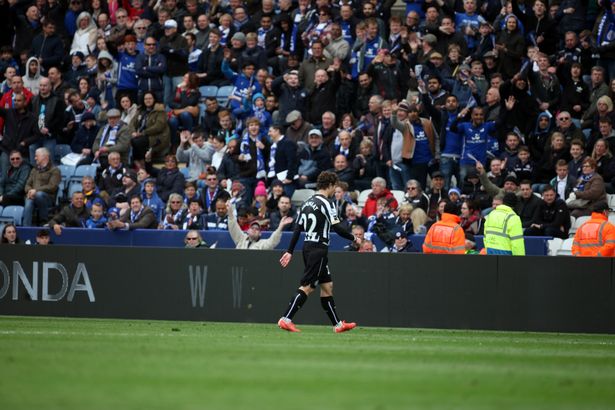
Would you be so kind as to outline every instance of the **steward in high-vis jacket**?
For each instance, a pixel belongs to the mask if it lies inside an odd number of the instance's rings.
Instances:
[[[456,207],[453,203],[447,203],[442,214],[442,219],[431,226],[425,238],[423,245],[423,252],[434,254],[465,254],[465,236],[463,228],[461,228],[459,216],[455,215]]]
[[[484,228],[484,244],[488,254],[521,256],[525,255],[525,248],[522,224],[520,219],[513,210],[517,201],[517,196],[513,193],[508,193],[504,195],[503,204],[496,207],[486,218]]]
[[[575,256],[596,257],[611,257],[615,256],[615,226],[608,221],[608,216],[609,208],[607,202],[599,202],[594,205],[592,211],[591,218],[578,228],[575,234],[571,253]]]

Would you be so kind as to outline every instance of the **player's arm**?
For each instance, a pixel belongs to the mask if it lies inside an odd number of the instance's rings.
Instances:
[[[286,252],[281,256],[280,263],[282,267],[286,267],[291,261],[294,250],[299,239],[300,234],[303,228],[300,223],[296,223],[293,231],[293,235],[290,242],[289,246]]]

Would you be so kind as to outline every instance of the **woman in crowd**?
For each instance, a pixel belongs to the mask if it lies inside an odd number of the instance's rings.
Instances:
[[[469,200],[463,200],[461,207],[461,226],[464,230],[467,239],[474,241],[474,236],[477,235],[482,234],[484,220],[481,214],[480,209],[477,204],[473,201]]]
[[[162,229],[171,229],[176,230],[180,229],[180,227],[188,211],[188,207],[184,201],[182,195],[175,193],[169,195],[165,212],[165,216],[162,223],[160,227]]]
[[[582,174],[577,185],[566,202],[571,211],[571,216],[577,218],[581,216],[587,216],[591,214],[592,206],[596,203],[602,201],[606,201],[605,183],[601,175],[596,170],[597,164],[593,158],[586,158],[583,163],[582,168]]]
[[[16,227],[14,224],[10,223],[6,225],[5,225],[2,231],[2,236],[1,241],[0,243],[5,244],[16,244],[20,243],[20,241],[17,235]]]
[[[198,89],[199,79],[195,73],[186,73],[183,78],[183,81],[177,86],[175,96],[173,101],[170,105],[171,109],[171,113],[169,119],[169,125],[171,129],[171,146],[176,147],[179,143],[179,130],[185,130],[192,131],[194,126],[198,120],[200,93]]]
[[[165,154],[168,150],[170,143],[170,132],[167,121],[167,117],[163,105],[157,103],[154,93],[150,92],[146,92],[143,97],[143,104],[131,121],[131,128],[133,129],[131,143],[133,150],[133,159],[138,168],[145,168],[146,162]]]

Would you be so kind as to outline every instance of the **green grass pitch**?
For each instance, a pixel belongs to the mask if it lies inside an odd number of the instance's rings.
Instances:
[[[29,409],[354,409],[615,409],[615,336],[370,328],[360,327],[350,333],[334,334],[329,326],[300,326],[302,333],[292,334],[281,331],[275,325],[183,322],[0,317],[0,409]]]

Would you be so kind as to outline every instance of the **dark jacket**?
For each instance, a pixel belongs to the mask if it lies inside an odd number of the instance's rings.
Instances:
[[[148,138],[150,148],[152,148],[153,156],[163,155],[170,146],[170,129],[168,123],[168,118],[163,104],[156,104],[150,113],[143,109],[139,110],[136,116],[133,117],[130,125],[130,129],[140,132]]]
[[[99,131],[99,126],[95,123],[91,128],[87,129],[82,122],[82,124],[79,127],[71,143],[71,151],[75,153],[81,153],[83,149],[91,149]]]
[[[275,156],[275,171],[276,175],[279,173],[288,170],[287,179],[293,180],[297,173],[298,167],[297,148],[297,144],[286,136],[280,141],[278,141]]]
[[[78,209],[69,204],[64,207],[49,223],[49,225],[52,229],[55,225],[61,225],[67,227],[71,227],[84,228],[87,226],[85,224],[90,215],[88,208],[84,205],[83,207]]]
[[[156,181],[157,192],[162,201],[167,202],[171,193],[176,193],[182,195],[184,190],[185,178],[183,174],[177,168],[172,170],[162,169],[158,174]]]
[[[3,203],[11,203],[15,202],[23,204],[25,191],[24,190],[31,168],[24,160],[19,168],[9,167],[6,174],[1,172],[0,177],[0,194],[3,198]]]
[[[55,137],[59,135],[62,132],[64,115],[65,105],[62,96],[62,98],[52,94],[46,98],[43,98],[40,94],[33,97],[31,103],[31,110],[34,115],[38,117],[42,105],[45,105],[45,125],[49,130],[50,134]]]
[[[335,72],[329,80],[322,84],[317,86],[315,85],[309,97],[309,109],[307,115],[307,120],[313,124],[320,124],[321,122],[322,114],[327,111],[336,112],[336,96],[340,81],[340,76],[339,72]]]
[[[521,65],[521,60],[524,54],[525,48],[525,42],[519,29],[517,28],[514,32],[509,32],[505,29],[496,35],[496,44],[504,45],[508,51],[501,51],[499,55],[499,70],[506,79],[512,78],[519,70]]]
[[[140,229],[156,229],[158,226],[158,222],[154,213],[150,208],[145,206],[141,211],[136,218],[134,222],[131,222],[131,210],[127,211],[124,215],[121,216],[120,220],[125,223],[129,223],[129,230]]]
[[[136,61],[136,74],[139,80],[139,91],[160,91],[164,89],[163,84],[162,77],[167,71],[167,60],[162,54],[157,53],[152,55],[142,54],[138,54]]]
[[[97,185],[101,191],[105,191],[109,196],[113,196],[122,189],[122,178],[125,173],[126,175],[127,169],[122,164],[117,170],[113,170],[109,167],[101,172]]]
[[[166,58],[167,64],[167,69],[164,74],[173,77],[182,76],[189,71],[188,62],[188,47],[186,38],[178,33],[176,33],[171,36],[165,36],[160,39],[160,53]]]
[[[520,218],[522,223],[522,228],[528,228],[536,218],[537,213],[541,204],[543,201],[535,195],[533,194],[526,200],[519,196],[517,206],[515,207],[515,211]]]
[[[279,117],[283,122],[285,119],[287,114],[294,110],[298,110],[303,113],[306,110],[308,97],[308,92],[300,86],[292,88],[284,82],[283,76],[279,76],[272,82],[272,88],[274,95],[278,98],[279,104]]]
[[[203,80],[203,84],[219,86],[227,82],[221,70],[221,68],[223,57],[223,47],[219,46],[214,52],[206,46],[198,61],[198,68],[200,73],[207,73],[207,77]]]
[[[48,37],[47,37],[42,33],[33,38],[30,55],[43,60],[41,66],[45,69],[45,73],[50,67],[59,67],[62,61],[64,54],[64,45],[59,35],[54,34]]]
[[[540,225],[544,228],[551,227],[557,229],[563,228],[564,235],[567,236],[571,225],[570,220],[570,213],[564,200],[560,199],[556,199],[550,206],[546,202],[542,201],[541,202],[536,213],[535,218],[532,223]]]
[[[0,149],[7,154],[12,150],[19,150],[25,158],[29,158],[29,153],[28,146],[40,139],[40,133],[38,128],[37,119],[34,114],[28,111],[20,113],[13,109],[0,108],[0,117],[4,118],[4,127],[3,138],[0,144]],[[26,142],[24,146],[20,145],[22,142]]]

